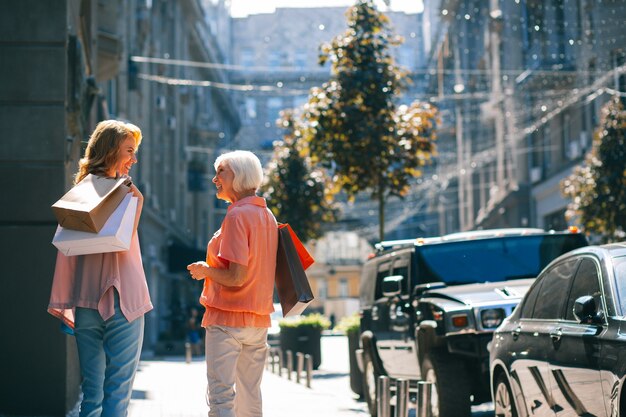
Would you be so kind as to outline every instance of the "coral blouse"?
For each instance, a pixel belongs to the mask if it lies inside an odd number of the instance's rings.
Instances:
[[[138,236],[134,233],[129,251],[73,256],[68,257],[58,252],[48,310],[50,314],[62,320],[70,327],[74,328],[74,313],[76,307],[90,308],[98,310],[103,320],[108,319],[114,315],[114,288],[119,293],[120,307],[123,314],[129,322],[134,320],[153,308],[149,294],[142,262]]]
[[[231,261],[247,267],[247,279],[240,287],[227,287],[213,281],[209,278],[205,279],[200,301],[206,310],[203,317],[202,326],[219,325],[234,327],[270,327],[270,315],[273,310],[273,296],[278,240],[278,232],[276,219],[266,205],[265,199],[257,196],[251,196],[242,199],[229,206],[224,220],[220,228],[208,243],[206,261],[209,267],[227,269]]]

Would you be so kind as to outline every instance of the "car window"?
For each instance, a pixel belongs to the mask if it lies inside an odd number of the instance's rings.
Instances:
[[[523,301],[522,309],[520,314],[520,318],[531,318],[537,297],[540,291],[541,287],[543,283],[543,280],[537,280],[535,284],[530,289],[525,297]]]
[[[377,272],[376,279],[375,300],[383,297],[382,290],[382,282],[384,278],[390,275],[391,267],[391,262],[386,262],[380,264]]]
[[[400,275],[404,277],[402,284],[402,293],[407,295],[409,287],[409,269],[410,257],[408,255],[404,257],[400,257],[394,262],[393,267],[393,275]]]
[[[532,315],[532,318],[539,319],[555,319],[560,318],[566,298],[563,294],[567,294],[577,261],[576,259],[571,259],[560,263],[556,265],[543,276],[541,288],[538,293]]]
[[[620,315],[626,315],[626,257],[618,257],[614,259],[614,270],[616,290],[616,297],[615,304],[617,304],[621,310]]]
[[[441,281],[449,285],[483,282],[500,282],[515,279],[534,278],[556,257],[573,249],[587,245],[585,238],[579,234],[561,234],[559,235],[541,235],[503,236],[473,240],[451,241],[420,246],[416,246],[417,282],[413,285]]]
[[[590,258],[583,258],[573,280],[572,288],[568,297],[568,303],[566,308],[565,319],[568,320],[576,320],[573,311],[575,300],[582,296],[589,295],[593,296],[598,310],[602,309],[601,291],[598,278],[598,268],[595,262]]]

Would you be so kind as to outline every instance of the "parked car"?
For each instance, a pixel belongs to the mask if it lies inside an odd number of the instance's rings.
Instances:
[[[489,377],[489,355],[486,347],[495,329],[513,310],[544,266],[563,253],[587,245],[585,237],[576,231],[546,232],[540,229],[499,229],[459,233],[433,238],[383,242],[377,245],[378,253],[364,264],[360,287],[361,345],[357,358],[363,375],[363,393],[371,415],[376,416],[376,381],[380,375],[413,380],[426,379],[434,384],[432,401],[433,415],[439,417],[462,417],[470,415],[472,402],[476,404],[491,400]]]
[[[490,349],[491,382],[496,416],[585,416],[608,417],[626,416],[626,392],[623,388],[626,374],[626,243],[581,248],[560,257],[544,269],[515,311],[496,331]]]

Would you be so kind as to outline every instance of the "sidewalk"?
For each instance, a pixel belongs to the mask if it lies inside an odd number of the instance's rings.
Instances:
[[[180,357],[142,360],[135,381],[129,413],[129,417],[206,417],[208,412],[205,398],[206,386],[205,363],[203,358],[198,358],[188,364]],[[304,383],[299,384],[265,370],[262,385],[264,415],[270,417],[291,417],[295,415],[302,417],[318,417],[322,415],[330,415],[338,417],[368,416],[365,404],[356,401],[351,393],[347,377],[342,373],[335,373],[321,369],[314,372],[311,389],[305,387]]]

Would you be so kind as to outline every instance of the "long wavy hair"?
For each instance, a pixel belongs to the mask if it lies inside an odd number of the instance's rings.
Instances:
[[[142,138],[141,130],[136,126],[132,124],[116,120],[106,120],[98,123],[89,140],[86,148],[84,156],[79,162],[79,169],[75,176],[74,183],[78,183],[89,174],[93,174],[99,176],[107,176],[110,169],[117,160],[120,144],[124,140],[129,136],[134,137],[136,148],[140,145]]]

